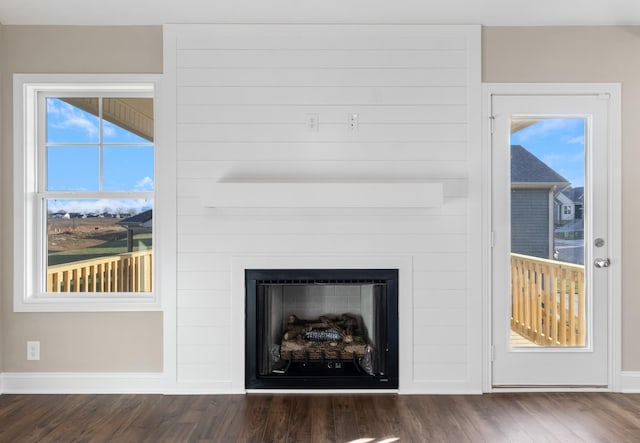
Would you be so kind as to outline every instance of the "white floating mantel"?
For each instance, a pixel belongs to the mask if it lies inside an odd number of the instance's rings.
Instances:
[[[443,200],[443,185],[439,183],[418,183],[414,182],[390,183],[321,183],[228,182],[224,183],[214,183],[206,189],[203,200],[206,207],[234,208],[389,208],[425,208],[442,206]]]

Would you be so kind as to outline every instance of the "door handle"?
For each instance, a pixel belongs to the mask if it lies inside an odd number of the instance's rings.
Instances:
[[[611,263],[609,258],[596,258],[594,261],[594,266],[597,268],[605,268],[609,267]]]

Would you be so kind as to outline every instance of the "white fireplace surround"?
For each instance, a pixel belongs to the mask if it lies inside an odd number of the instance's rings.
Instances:
[[[399,279],[398,305],[399,325],[399,392],[411,379],[413,363],[412,358],[413,337],[412,282],[412,257],[403,255],[365,256],[327,256],[279,255],[274,256],[258,255],[244,255],[232,257],[231,319],[232,331],[231,361],[232,367],[232,393],[252,392],[245,389],[245,273],[246,269],[398,269]],[[358,392],[358,390],[341,390],[335,392]],[[282,392],[262,389],[258,392]],[[285,392],[303,392],[289,389]],[[326,393],[332,391],[322,390]]]
[[[407,25],[219,25],[168,25],[164,27],[163,130],[169,152],[175,140],[176,213],[176,305],[173,311],[167,298],[165,364],[177,392],[245,393],[244,354],[244,269],[399,269],[399,393],[476,393],[482,391],[481,314],[482,259],[480,151],[480,26]],[[253,200],[256,192],[269,198],[269,204]],[[358,115],[357,129],[349,123]],[[310,131],[309,120],[320,123]]]

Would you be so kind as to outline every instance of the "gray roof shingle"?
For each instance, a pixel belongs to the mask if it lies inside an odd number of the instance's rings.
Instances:
[[[511,145],[511,183],[539,183],[565,185],[569,184],[568,180],[559,174],[527,150],[522,145]]]

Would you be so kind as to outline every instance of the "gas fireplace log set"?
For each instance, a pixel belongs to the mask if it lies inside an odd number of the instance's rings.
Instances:
[[[357,370],[373,375],[371,358],[372,348],[361,333],[358,319],[354,316],[344,314],[333,319],[328,316],[321,316],[315,320],[302,320],[293,315],[289,316],[286,331],[283,335],[279,353],[280,359],[286,361],[288,365],[285,370],[277,369],[273,372],[284,374],[292,362],[302,362],[306,364],[316,362],[339,365],[344,361],[352,361]]]
[[[398,351],[397,270],[342,269],[336,270],[315,269],[311,270],[246,270],[246,389],[322,389],[341,389],[358,388],[393,389],[398,387]]]

